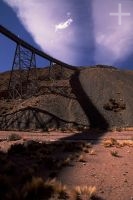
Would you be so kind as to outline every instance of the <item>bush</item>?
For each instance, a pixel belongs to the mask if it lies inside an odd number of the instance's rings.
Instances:
[[[120,157],[117,151],[112,151],[110,152],[112,156],[116,157]]]
[[[21,136],[15,133],[13,133],[9,135],[8,140],[9,141],[14,141],[21,140],[23,138]]]
[[[51,197],[53,193],[53,189],[52,186],[48,186],[48,184],[46,187],[45,183],[42,178],[38,177],[37,178],[33,177],[31,181],[32,182],[27,182],[22,190],[23,199],[22,197],[22,199],[28,200],[32,199],[30,200],[34,200],[37,199],[35,200],[44,199],[42,198],[47,199]]]
[[[109,99],[109,102],[104,105],[103,108],[108,111],[120,112],[121,111],[126,109],[126,104],[123,102],[117,101],[114,99]]]

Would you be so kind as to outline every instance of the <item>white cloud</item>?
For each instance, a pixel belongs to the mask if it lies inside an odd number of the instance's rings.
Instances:
[[[126,13],[131,13],[131,16],[125,17],[124,15],[122,18],[122,24],[120,27],[118,24],[118,18],[110,16],[109,13],[118,12],[118,6],[119,0],[111,1],[113,0],[92,0],[94,1],[87,0],[82,1],[78,1],[79,4],[78,7],[82,5],[88,5],[88,8],[85,8],[85,12],[79,12],[78,8],[73,6],[72,1],[64,0],[2,0],[13,8],[17,14],[18,17],[26,29],[32,36],[35,42],[40,46],[42,50],[56,58],[75,65],[82,65],[83,59],[88,61],[88,55],[94,56],[93,60],[97,63],[113,65],[117,61],[125,59],[132,52],[133,46],[133,22],[132,18],[133,12],[133,1],[122,1],[122,11]],[[84,17],[90,17],[90,20]],[[90,10],[90,4],[91,6],[91,13]],[[77,11],[73,10],[77,8]],[[78,24],[79,26],[75,25]]]
[[[94,0],[93,5],[93,11],[94,11],[93,15],[95,23],[94,22],[95,32],[95,43],[96,41],[95,61],[98,63],[107,63],[112,64],[116,62],[116,61],[123,60],[131,53],[133,45],[133,24],[132,17],[127,17],[123,16],[122,19],[122,26],[118,25],[118,19],[117,15],[116,17],[109,16],[109,13],[115,11],[113,12],[118,12],[118,5],[119,1],[118,0],[114,3],[112,0],[108,0],[108,5],[106,1],[107,0],[101,0],[104,1],[102,5],[98,3],[98,0]],[[130,4],[129,0],[128,3],[123,1],[122,6],[122,11],[125,12],[131,12],[131,14],[133,10],[131,6],[132,1]]]
[[[44,0],[46,1],[40,0],[23,0],[25,1],[19,0],[4,0],[4,3],[5,2],[14,9],[17,15],[21,22],[29,33],[31,34],[35,42],[40,46],[43,51],[58,59],[60,59],[66,62],[74,63],[74,62],[76,55],[70,47],[72,44],[74,36],[74,30],[72,26],[68,29],[73,20],[70,16],[71,12],[67,12],[70,10],[70,6],[68,2],[65,0]],[[55,33],[55,25],[57,24],[56,29],[58,30],[65,29],[65,32],[57,31]],[[57,23],[63,19],[64,23],[59,24]],[[22,33],[20,33],[20,37],[22,37]],[[66,20],[66,16],[67,18],[69,20]],[[67,17],[66,13],[68,13]],[[69,37],[66,36],[69,35]]]
[[[68,28],[70,26],[73,21],[72,17],[71,19],[70,17],[67,21],[60,23],[56,25],[55,26],[55,31]]]
[[[96,60],[103,62],[106,59],[113,64],[114,62],[118,60],[123,59],[130,53],[133,45],[133,41],[130,40],[133,39],[132,33],[133,29],[132,30],[131,24],[126,24],[125,27],[119,27],[113,28],[110,30],[104,32],[104,31],[97,33],[96,34],[96,43],[97,47],[96,54]],[[104,55],[103,53],[104,50]],[[98,51],[99,50],[101,51]]]

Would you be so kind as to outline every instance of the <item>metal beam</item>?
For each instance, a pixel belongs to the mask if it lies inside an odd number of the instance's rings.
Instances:
[[[1,25],[0,26],[0,32],[7,37],[13,41],[17,44],[18,44],[31,51],[32,53],[33,51],[36,55],[40,55],[39,56],[44,58],[52,62],[65,67],[69,69],[74,70],[76,69],[76,66],[72,66],[56,59],[43,52],[44,51],[39,50],[31,45],[25,41],[21,39],[13,33]]]

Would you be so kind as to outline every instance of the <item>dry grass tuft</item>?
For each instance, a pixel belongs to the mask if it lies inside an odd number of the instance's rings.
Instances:
[[[117,145],[118,145],[118,141],[116,139],[112,138],[106,140],[105,139],[103,143],[104,147],[113,147]]]
[[[74,198],[72,199],[78,200],[79,199],[83,199],[88,200],[92,198],[94,195],[95,197],[96,191],[96,187],[94,186],[90,186],[84,185],[86,186],[77,186],[74,188],[73,195]]]
[[[81,154],[78,159],[79,162],[86,162],[84,155]]]
[[[121,142],[119,142],[122,147],[126,146],[133,147],[133,140],[124,140]]]
[[[112,156],[116,157],[120,157],[117,151],[113,150],[110,152]]]
[[[89,150],[89,155],[96,155],[96,152],[93,148],[90,152]]]
[[[108,139],[103,142],[103,146],[106,147],[122,147],[126,146],[133,147],[133,140],[132,139],[130,140],[117,140],[113,138],[109,139]]]
[[[46,187],[45,186],[45,184],[42,178],[38,177],[33,177],[31,181],[26,183],[23,188],[22,191],[22,198],[25,199],[25,200],[38,198],[38,199],[43,197],[44,195],[44,187],[45,189],[45,194],[46,192],[45,196],[46,195],[45,197],[50,197],[52,195],[53,191],[53,189],[49,187],[50,188]],[[49,192],[49,196],[48,194]]]
[[[68,193],[67,195],[67,190],[66,186],[62,185],[62,183],[57,181],[56,179],[51,180],[47,180],[45,183],[44,180],[42,178],[38,177],[33,177],[31,181],[26,183],[22,190],[22,197],[24,200],[35,199],[51,199],[49,198],[58,199],[67,199]]]
[[[68,195],[68,192],[67,187],[60,182],[55,179],[50,180],[46,181],[45,185],[49,186],[47,187],[52,187],[55,195],[56,197],[57,195],[58,199],[67,199]]]

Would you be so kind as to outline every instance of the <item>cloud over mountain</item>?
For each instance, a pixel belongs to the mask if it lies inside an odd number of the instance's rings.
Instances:
[[[26,29],[32,36],[37,44],[41,47],[42,50],[63,61],[75,65],[99,64],[98,63],[113,65],[115,62],[120,61],[120,62],[133,53],[133,19],[132,21],[133,13],[133,1],[121,1],[122,13],[130,13],[130,16],[122,16],[122,24],[120,27],[118,24],[118,16],[110,16],[110,13],[118,13],[118,4],[120,1],[116,0],[115,1],[109,0],[108,1],[104,0],[84,0],[78,0],[75,6],[71,1],[63,0],[44,0],[46,1],[38,0],[39,1],[33,0],[24,1],[20,0],[4,0],[7,4],[13,8],[17,14],[18,17]]]

